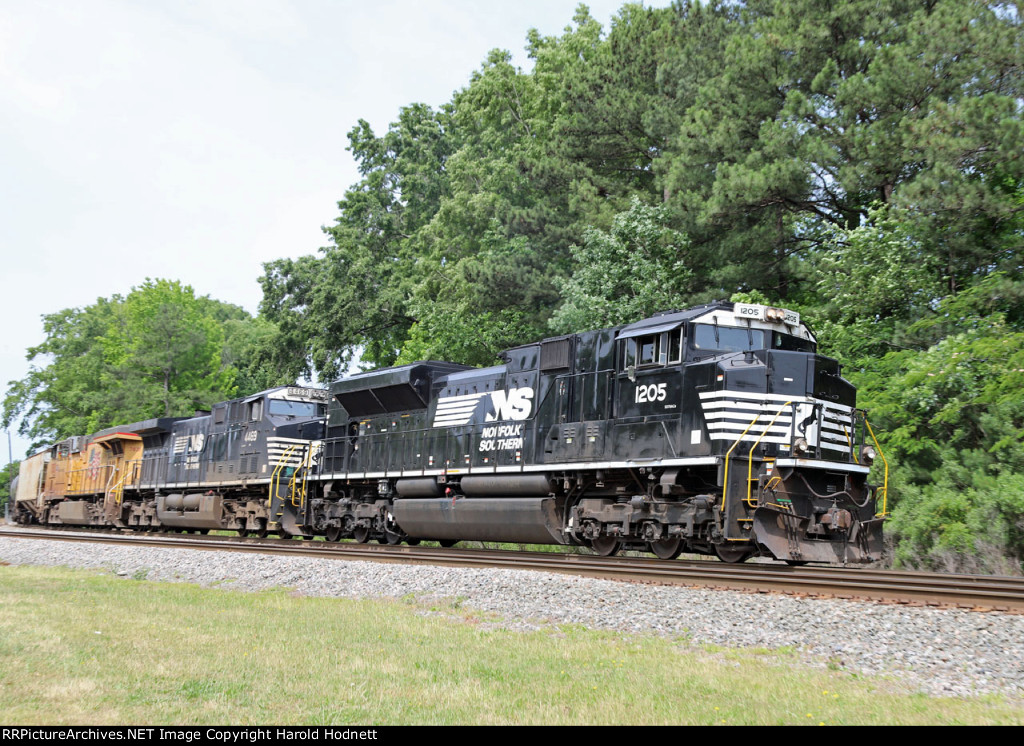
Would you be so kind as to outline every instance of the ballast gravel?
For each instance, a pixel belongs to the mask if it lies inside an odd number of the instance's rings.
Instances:
[[[537,572],[502,569],[476,569],[303,558],[184,549],[134,548],[0,537],[0,560],[15,565],[55,565],[106,571],[121,576],[190,583],[244,591],[286,587],[304,595],[355,598],[459,599],[462,606],[496,614],[502,627],[530,631],[564,623],[636,634],[657,634],[728,647],[796,648],[808,663],[866,674],[888,674],[910,689],[954,697],[998,692],[1014,698],[1024,697],[1024,616],[993,612],[884,605],[850,601],[635,584]]]

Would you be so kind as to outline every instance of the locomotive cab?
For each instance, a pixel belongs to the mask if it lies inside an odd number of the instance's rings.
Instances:
[[[876,518],[872,488],[866,482],[870,467],[857,462],[856,445],[859,425],[853,386],[843,378],[836,360],[817,354],[815,339],[796,313],[737,303],[732,312],[718,311],[693,320],[692,352],[710,350],[706,360],[709,385],[698,394],[713,452],[719,457],[723,546],[755,544],[759,552],[792,562],[868,562],[881,556],[881,518]]]
[[[295,512],[301,512],[310,477],[316,473],[324,425],[327,393],[323,389],[291,386],[267,390],[248,397],[217,404],[209,411],[175,423],[170,439],[171,451],[163,486],[169,494],[156,494],[156,516],[161,525],[197,530],[226,529],[263,533],[285,520],[298,533]],[[296,511],[284,509],[285,501]]]
[[[573,517],[582,529],[580,535],[599,551],[645,544],[659,556],[671,556],[684,548],[736,561],[758,553],[793,562],[866,562],[881,556],[881,519],[876,518],[872,488],[866,483],[869,467],[856,462],[857,426],[854,387],[842,378],[837,361],[817,354],[814,335],[795,312],[748,304],[717,303],[688,311],[664,313],[618,330],[612,421],[606,429],[612,464],[625,466],[613,497],[610,487],[616,473],[602,473],[605,496],[582,498]]]

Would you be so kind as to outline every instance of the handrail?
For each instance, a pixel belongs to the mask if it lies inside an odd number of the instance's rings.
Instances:
[[[737,439],[726,454],[724,463],[723,484],[723,496],[721,510],[724,512],[726,505],[726,501],[729,483],[728,478],[729,459],[732,453],[746,434],[761,417],[763,413],[758,413]]]
[[[113,497],[115,506],[120,506],[122,501],[123,493],[123,487],[128,475],[127,472],[123,478],[111,487],[106,490],[106,497]],[[117,490],[120,486],[121,490]]]
[[[134,459],[121,462],[124,469],[124,476],[111,488],[106,491],[109,496],[114,490],[115,505],[120,506],[123,501],[123,493],[125,485],[129,483],[135,484],[141,475],[141,471],[142,459]]]
[[[312,442],[304,446],[304,454],[299,466],[292,475],[289,484],[292,501],[292,506],[301,508],[304,505],[307,491],[307,476],[309,464],[312,460]],[[300,473],[302,474],[302,478],[299,489],[297,489]],[[297,503],[296,500],[296,495],[300,496]]]
[[[752,456],[753,450],[758,446],[763,438],[767,433],[769,428],[774,424],[780,414],[789,406],[793,404],[792,400],[784,403],[776,413],[772,419],[764,429],[761,435],[754,443],[748,451],[748,470],[747,493],[746,501],[749,506],[751,503]],[[796,416],[794,411],[793,418],[793,422],[795,423]]]
[[[65,469],[65,495],[73,495],[87,494],[105,491],[106,486],[100,484],[102,472],[106,470],[115,470],[116,464],[108,464]],[[88,472],[96,470],[95,476],[90,476]],[[105,480],[109,486],[110,477]],[[74,484],[77,480],[78,484]]]
[[[106,496],[110,494],[111,484],[117,474],[116,464],[112,464],[111,466],[114,467],[111,472],[107,479],[106,484],[104,488],[104,499],[106,499]]]
[[[286,460],[298,445],[293,444],[281,455],[271,477],[270,484],[270,488],[268,491],[268,501],[267,506],[268,512],[272,507],[272,502],[273,498],[284,499],[279,495],[280,477],[282,469],[285,468]]]
[[[859,464],[859,460],[856,451],[855,445],[852,440],[849,433],[844,423],[843,427],[844,435],[846,438],[854,463]],[[855,417],[852,420],[855,426],[856,421]]]
[[[881,515],[883,516],[887,515],[888,478],[889,472],[889,467],[883,451],[874,433],[865,413],[864,416],[864,421],[873,440],[879,456],[882,458],[884,466],[884,478],[882,490],[883,494],[883,503]]]

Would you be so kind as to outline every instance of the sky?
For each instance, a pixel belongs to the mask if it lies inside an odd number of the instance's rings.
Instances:
[[[531,66],[524,50],[528,29],[559,36],[573,17],[578,0],[444,0],[355,2],[343,0],[0,0],[0,248],[3,270],[0,310],[6,322],[0,341],[0,385],[27,375],[26,349],[44,341],[41,316],[132,290],[147,278],[180,280],[201,294],[257,312],[263,261],[315,253],[326,242],[321,227],[333,223],[343,191],[359,179],[355,162],[346,150],[349,129],[363,118],[381,135],[403,106],[419,101],[437,107],[466,85],[492,48],[506,49],[525,71]],[[591,0],[590,13],[607,29],[623,0]],[[22,456],[29,444],[11,433],[15,458]]]

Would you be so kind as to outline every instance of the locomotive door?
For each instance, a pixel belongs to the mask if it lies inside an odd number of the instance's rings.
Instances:
[[[676,426],[669,420],[678,420],[681,412],[682,378],[680,369],[682,350],[679,322],[632,331],[620,337],[619,368],[615,416],[613,456],[633,460],[657,460],[678,455],[676,448]]]
[[[554,403],[550,413],[555,416],[548,421],[544,446],[545,457],[553,461],[572,461],[580,458],[582,445],[584,440],[581,434],[582,426],[574,415],[574,376],[566,373],[555,377],[551,391]]]
[[[264,403],[262,398],[255,398],[244,402],[243,419],[241,426],[242,438],[239,450],[239,474],[250,479],[259,476],[265,476],[266,465],[260,457],[262,449],[265,444],[261,436],[264,411]]]
[[[681,385],[679,367],[682,353],[681,334],[678,323],[633,331],[620,337],[618,385],[615,415],[616,419],[638,418],[664,414],[680,414]]]

